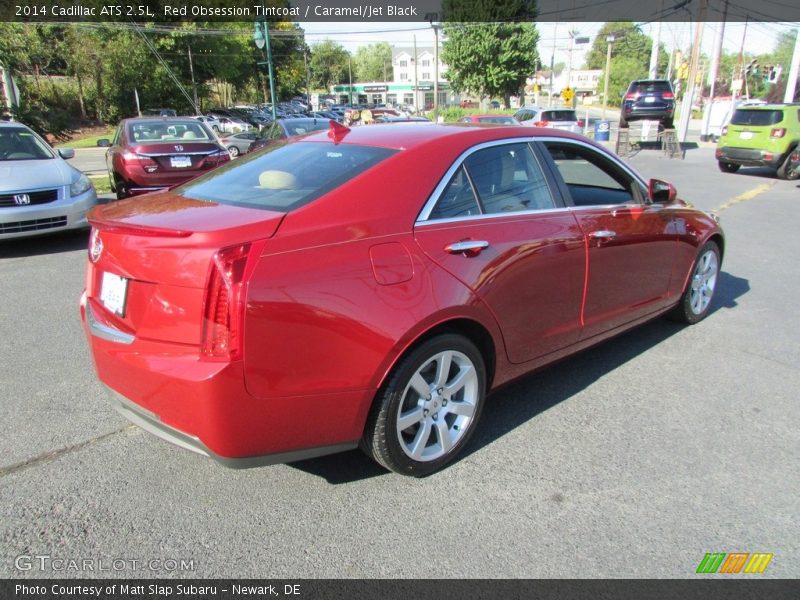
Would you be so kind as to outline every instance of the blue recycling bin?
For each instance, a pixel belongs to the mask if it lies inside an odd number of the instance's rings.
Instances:
[[[595,122],[594,127],[594,141],[609,141],[610,137],[610,122],[608,121],[600,120]]]

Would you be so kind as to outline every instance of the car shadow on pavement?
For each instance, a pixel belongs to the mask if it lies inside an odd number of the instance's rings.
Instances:
[[[0,259],[43,255],[74,251],[88,248],[89,229],[84,229],[27,238],[19,238],[0,241]]]
[[[495,391],[489,396],[478,427],[459,460],[481,450],[555,405],[571,398],[604,376],[683,330],[686,326],[665,318],[659,318],[611,340],[602,343],[535,373],[524,377]],[[329,484],[343,484],[389,474],[358,450],[293,463],[289,466],[326,479]],[[737,299],[750,291],[749,281],[722,271],[718,281],[717,294],[712,305],[710,316],[722,309],[732,309],[738,305]]]

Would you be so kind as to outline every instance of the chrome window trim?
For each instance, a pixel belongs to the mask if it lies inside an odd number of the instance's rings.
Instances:
[[[415,227],[421,227],[445,224],[493,219],[508,218],[522,216],[540,215],[558,213],[571,212],[572,207],[555,207],[551,209],[535,209],[523,211],[514,211],[495,213],[486,213],[482,214],[421,221],[415,222]]]
[[[452,222],[462,220],[473,220],[477,218],[487,218],[494,215],[505,217],[526,214],[537,214],[554,209],[544,209],[525,211],[518,211],[503,213],[493,213],[443,219],[429,219],[431,212],[455,173],[468,157],[478,151],[495,146],[524,143],[529,144],[536,142],[537,137],[520,137],[506,138],[499,140],[494,140],[473,146],[462,152],[444,174],[424,205],[415,222],[415,226],[430,223]],[[544,179],[547,179],[544,169],[535,153],[530,149]],[[479,199],[476,194],[480,209],[483,210]],[[555,204],[556,200],[551,193],[551,198]],[[557,210],[562,207],[553,207]],[[473,185],[473,193],[476,190]],[[468,169],[466,172],[469,177]]]

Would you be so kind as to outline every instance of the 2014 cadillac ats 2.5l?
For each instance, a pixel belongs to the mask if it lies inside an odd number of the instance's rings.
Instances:
[[[477,427],[487,393],[513,379],[667,312],[689,324],[702,320],[709,312],[724,249],[724,238],[716,218],[678,201],[673,186],[658,180],[646,182],[617,157],[583,137],[550,129],[421,124],[389,124],[349,129],[331,121],[330,130],[291,140],[245,157],[174,189],[98,207],[90,215],[92,230],[81,312],[99,378],[110,388],[115,406],[134,423],[168,440],[232,466],[287,462],[359,446],[387,469],[417,477],[432,473],[457,457]]]

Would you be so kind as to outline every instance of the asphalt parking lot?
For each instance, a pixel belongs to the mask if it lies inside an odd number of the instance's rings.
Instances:
[[[708,552],[767,552],[775,555],[762,577],[800,577],[800,404],[800,313],[797,309],[800,205],[798,182],[779,181],[767,170],[750,169],[731,176],[717,171],[711,147],[688,150],[685,160],[670,160],[653,151],[642,151],[629,161],[644,174],[673,181],[680,195],[705,210],[719,209],[727,235],[727,249],[712,315],[692,328],[661,319],[517,382],[491,396],[479,428],[463,459],[428,479],[416,480],[385,473],[356,451],[294,464],[234,472],[131,427],[111,409],[95,376],[78,316],[87,233],[0,243],[0,388],[4,411],[0,439],[0,577],[126,576],[145,577],[376,577],[543,578],[582,577],[689,578]],[[55,570],[52,559],[104,561],[125,567],[99,572]],[[47,568],[19,557],[50,556]]]

